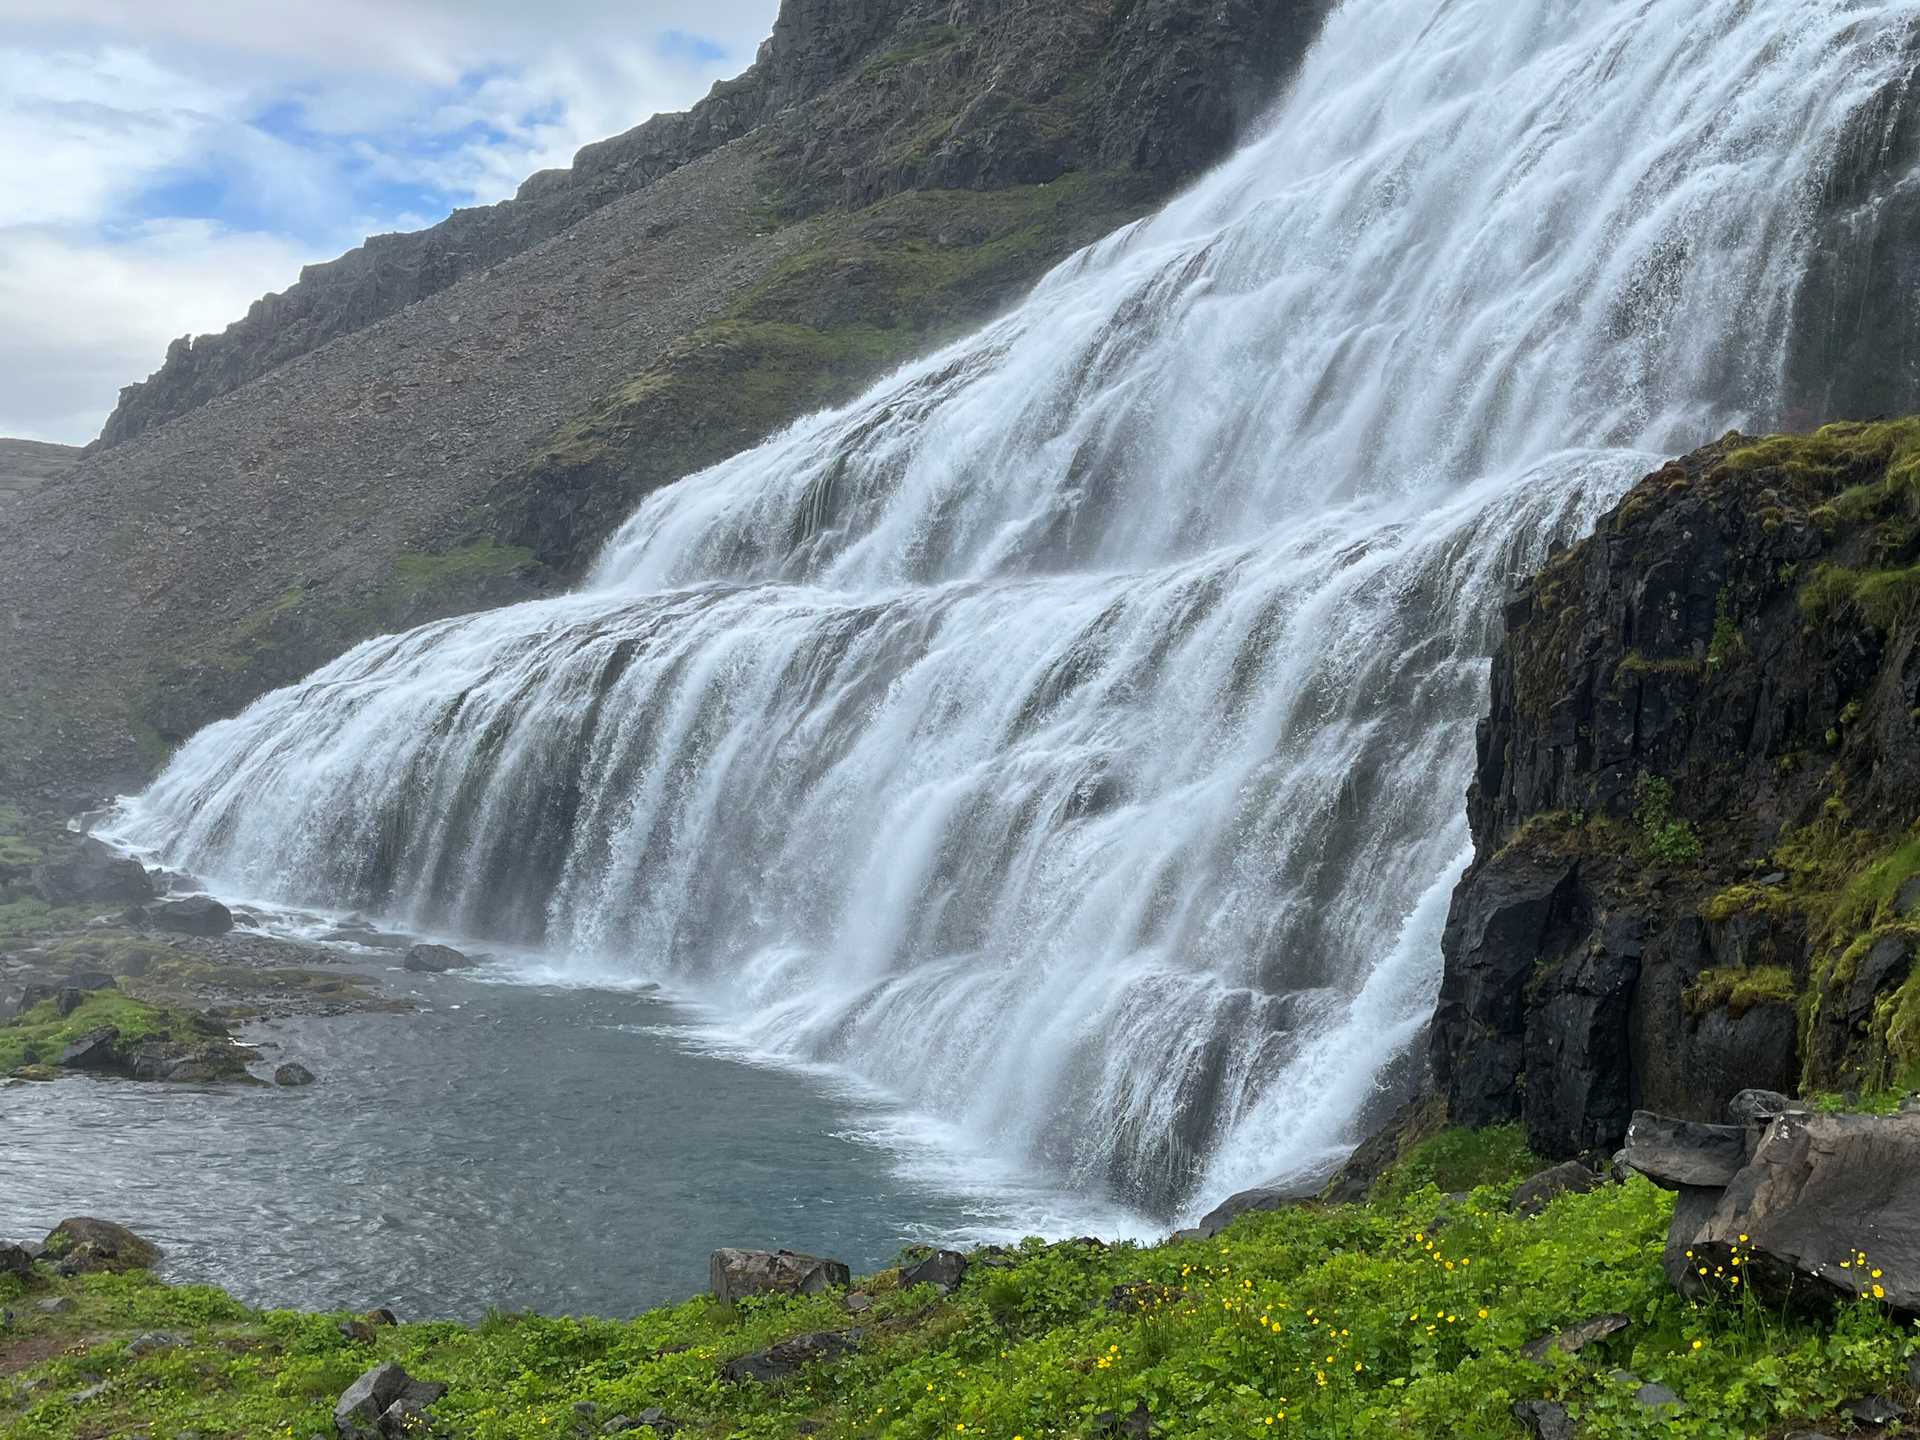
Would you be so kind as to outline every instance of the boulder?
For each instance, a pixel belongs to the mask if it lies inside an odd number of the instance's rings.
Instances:
[[[1665,1188],[1726,1186],[1746,1163],[1748,1138],[1745,1126],[1716,1125],[1679,1121],[1638,1110],[1629,1126],[1623,1153],[1625,1164]]]
[[[161,1040],[142,1041],[126,1060],[128,1072],[135,1080],[181,1083],[210,1082],[233,1078],[245,1072],[244,1052],[224,1042],[193,1045]]]
[[[1148,1404],[1143,1398],[1127,1415],[1111,1411],[1098,1413],[1092,1419],[1092,1428],[1097,1435],[1117,1438],[1117,1440],[1150,1440],[1155,1433]]]
[[[958,1289],[968,1267],[968,1258],[958,1252],[942,1249],[912,1265],[903,1267],[900,1274],[901,1285],[908,1288],[923,1284],[932,1284],[948,1292]]]
[[[752,1380],[766,1385],[783,1380],[809,1364],[836,1359],[857,1350],[861,1332],[854,1331],[843,1334],[836,1332],[812,1332],[783,1341],[766,1350],[739,1357],[726,1363],[722,1370],[723,1378],[734,1384]]]
[[[278,1066],[273,1073],[273,1080],[276,1085],[284,1087],[299,1087],[313,1084],[316,1078],[310,1070],[295,1061]]]
[[[118,1048],[119,1032],[116,1027],[106,1026],[87,1032],[65,1046],[57,1060],[59,1066],[66,1069],[102,1071],[121,1069],[123,1062]]]
[[[600,1427],[600,1434],[611,1435],[643,1429],[650,1429],[660,1436],[672,1436],[680,1427],[680,1422],[670,1417],[658,1407],[649,1407],[630,1417],[623,1414],[614,1416]]]
[[[151,927],[169,932],[201,937],[214,937],[225,934],[233,928],[232,914],[224,904],[208,896],[195,896],[151,906],[145,911],[145,921]]]
[[[478,963],[456,949],[441,944],[413,944],[408,950],[403,963],[403,969],[410,972],[436,974],[475,967]]]
[[[1625,1314],[1609,1313],[1597,1316],[1553,1335],[1540,1338],[1524,1346],[1521,1353],[1526,1359],[1542,1364],[1553,1351],[1575,1356],[1584,1348],[1628,1328],[1632,1321]]]
[[[1191,1228],[1177,1232],[1175,1239],[1213,1239],[1242,1214],[1278,1210],[1301,1204],[1312,1198],[1310,1192],[1293,1187],[1254,1188],[1231,1195],[1206,1214]]]
[[[138,905],[154,898],[155,890],[144,868],[89,836],[67,855],[39,866],[33,872],[33,886],[50,906],[65,907],[96,904],[111,905]]]
[[[11,1243],[0,1243],[0,1275],[31,1276],[34,1256],[26,1247]]]
[[[1859,1425],[1874,1427],[1883,1427],[1904,1420],[1908,1413],[1904,1407],[1887,1397],[1867,1397],[1856,1401],[1845,1407],[1847,1414]]]
[[[154,1331],[141,1333],[127,1345],[127,1354],[136,1358],[149,1354],[182,1347],[187,1343],[187,1337],[173,1332]]]
[[[1920,1209],[1912,1199],[1920,1190],[1920,1111],[1887,1116],[1787,1114],[1773,1120],[1759,1140],[1751,1162],[1732,1179],[1711,1216],[1686,1241],[1699,1267],[1728,1270],[1737,1251],[1747,1286],[1772,1302],[1814,1297],[1875,1299],[1900,1312],[1920,1314]]]
[[[389,1440],[419,1430],[423,1411],[446,1394],[445,1384],[415,1380],[399,1364],[389,1362],[366,1372],[342,1393],[333,1411],[338,1440]]]
[[[748,1296],[760,1294],[810,1295],[850,1285],[850,1268],[841,1262],[783,1250],[774,1252],[721,1248],[710,1256],[710,1284],[714,1297],[728,1305]]]
[[[98,1272],[149,1269],[161,1259],[161,1249],[116,1223],[88,1217],[73,1217],[64,1220],[49,1233],[44,1243],[44,1254],[54,1261],[60,1273],[67,1275]]]
[[[71,1313],[76,1307],[72,1299],[66,1296],[57,1296],[35,1302],[34,1309],[41,1314],[51,1316],[59,1316]]]
[[[1555,1199],[1564,1194],[1584,1194],[1599,1188],[1606,1182],[1603,1177],[1577,1161],[1569,1161],[1532,1176],[1519,1185],[1511,1198],[1509,1208],[1516,1213],[1529,1216],[1536,1215]]]

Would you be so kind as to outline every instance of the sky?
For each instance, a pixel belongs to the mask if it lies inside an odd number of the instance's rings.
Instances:
[[[371,233],[421,228],[460,206],[505,199],[533,170],[566,164],[579,146],[697,101],[715,81],[743,71],[773,24],[775,0],[205,0],[0,0],[0,435],[78,444],[95,437],[122,386],[150,375],[173,337],[221,330],[262,294],[291,285],[303,264],[337,255]]]

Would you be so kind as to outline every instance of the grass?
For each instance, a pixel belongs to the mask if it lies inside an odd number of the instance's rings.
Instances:
[[[44,1003],[0,1026],[0,1076],[32,1064],[55,1064],[63,1047],[89,1032],[111,1025],[119,1030],[121,1041],[132,1042],[153,1037],[182,1042],[204,1041],[205,1035],[195,1028],[185,1012],[140,1001],[114,990],[92,992],[72,1014],[61,1018],[53,1002]]]
[[[1684,1000],[1689,1013],[1697,1015],[1712,1009],[1723,1007],[1736,1019],[1750,1010],[1765,1005],[1795,1006],[1800,996],[1792,971],[1784,966],[1760,966],[1751,968],[1731,967],[1711,968],[1700,973],[1686,991]]]
[[[899,1288],[896,1271],[877,1278],[859,1352],[773,1387],[722,1381],[722,1362],[798,1333],[851,1326],[837,1296],[756,1300],[726,1308],[700,1298],[621,1321],[492,1315],[472,1326],[434,1321],[373,1330],[371,1342],[342,1334],[339,1316],[249,1311],[215,1289],[167,1287],[141,1274],[38,1283],[77,1302],[64,1317],[20,1310],[28,1341],[52,1336],[68,1348],[0,1385],[0,1428],[13,1440],[78,1440],[141,1429],[156,1436],[253,1437],[331,1433],[331,1402],[364,1369],[389,1359],[452,1388],[433,1413],[455,1433],[485,1440],[591,1433],[600,1418],[660,1406],[692,1436],[1030,1440],[1102,1434],[1103,1420],[1145,1406],[1165,1436],[1387,1436],[1519,1440],[1514,1400],[1549,1397],[1569,1405],[1586,1436],[1732,1440],[1816,1425],[1859,1394],[1899,1393],[1914,1331],[1867,1302],[1815,1319],[1770,1313],[1737,1299],[1684,1302],[1667,1285],[1659,1261],[1671,1198],[1642,1180],[1557,1200],[1532,1221],[1506,1212],[1512,1172],[1449,1207],[1428,1175],[1483,1176],[1522,1155],[1512,1134],[1441,1137],[1418,1150],[1375,1203],[1247,1215],[1216,1240],[1141,1248],[1031,1242],[975,1264],[955,1296]],[[1526,1342],[1609,1310],[1630,1316],[1630,1329],[1582,1353],[1536,1365],[1519,1354]],[[1641,1409],[1619,1368],[1677,1390],[1687,1407],[1677,1417]],[[126,1341],[155,1329],[182,1334],[184,1346],[133,1356]],[[1136,1303],[1108,1306],[1118,1286]]]
[[[400,555],[394,565],[390,588],[398,592],[397,599],[410,599],[438,590],[467,586],[490,579],[508,577],[534,564],[532,551],[523,547],[501,545],[490,537],[441,553],[410,552]]]

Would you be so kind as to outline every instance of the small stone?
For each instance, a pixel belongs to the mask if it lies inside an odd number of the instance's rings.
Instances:
[[[180,1347],[187,1343],[185,1337],[171,1332],[156,1332],[143,1332],[127,1345],[127,1354],[137,1357]]]
[[[9,1274],[24,1277],[30,1276],[32,1272],[33,1257],[24,1246],[10,1243],[0,1243],[0,1276]]]
[[[375,1338],[375,1328],[362,1319],[351,1319],[338,1322],[337,1328],[342,1337],[354,1343],[371,1344]]]
[[[1785,883],[1789,877],[1785,872],[1774,871],[1762,877],[1755,882],[1758,886],[1766,888],[1773,888]]]
[[[1653,1409],[1672,1407],[1680,1407],[1682,1402],[1676,1392],[1661,1383],[1650,1382],[1641,1385],[1635,1393],[1636,1402],[1644,1408]]]
[[[69,1314],[76,1308],[72,1298],[62,1296],[39,1300],[35,1305],[36,1311],[42,1314],[56,1316]]]
[[[1747,1089],[1737,1093],[1729,1103],[1727,1113],[1730,1122],[1737,1125],[1749,1125],[1763,1123],[1781,1114],[1803,1109],[1786,1096],[1777,1092],[1760,1089]]]
[[[1509,1207],[1514,1213],[1531,1216],[1539,1213],[1553,1200],[1564,1194],[1585,1194],[1605,1184],[1603,1178],[1577,1161],[1569,1161],[1528,1178],[1515,1189]]]
[[[1543,1400],[1516,1401],[1511,1411],[1537,1440],[1574,1440],[1575,1433],[1571,1419],[1565,1407],[1557,1403]]]
[[[1576,1355],[1584,1348],[1628,1328],[1631,1322],[1625,1314],[1610,1313],[1600,1315],[1553,1335],[1540,1338],[1523,1346],[1521,1354],[1529,1360],[1542,1364],[1555,1349],[1567,1355]]]
[[[316,1078],[310,1070],[296,1062],[289,1062],[276,1068],[273,1074],[273,1080],[276,1085],[284,1087],[300,1087],[313,1084]]]
[[[1886,1426],[1904,1419],[1908,1413],[1904,1407],[1886,1397],[1867,1397],[1856,1401],[1845,1407],[1845,1412],[1860,1424],[1871,1426]]]
[[[447,946],[423,943],[413,945],[408,950],[402,967],[408,972],[439,974],[462,969],[474,968],[477,963],[458,950]]]
[[[875,1302],[873,1296],[855,1291],[846,1297],[844,1303],[846,1309],[853,1314],[861,1314],[871,1309]]]
[[[86,1404],[104,1395],[109,1388],[109,1382],[102,1381],[73,1393],[68,1397],[71,1404],[78,1406]]]
[[[968,1267],[967,1258],[958,1252],[942,1249],[913,1265],[901,1269],[900,1281],[903,1289],[923,1284],[932,1284],[947,1292],[958,1289]]]

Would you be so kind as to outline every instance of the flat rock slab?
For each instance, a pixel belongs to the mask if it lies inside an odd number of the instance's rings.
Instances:
[[[1685,1122],[1642,1111],[1634,1113],[1621,1156],[1629,1167],[1666,1188],[1727,1186],[1747,1162],[1748,1133],[1745,1126],[1717,1125]]]
[[[766,1294],[813,1295],[832,1289],[844,1289],[851,1283],[850,1267],[838,1261],[784,1250],[771,1252],[724,1248],[712,1252],[710,1259],[710,1287],[715,1298],[728,1305],[751,1295]]]

